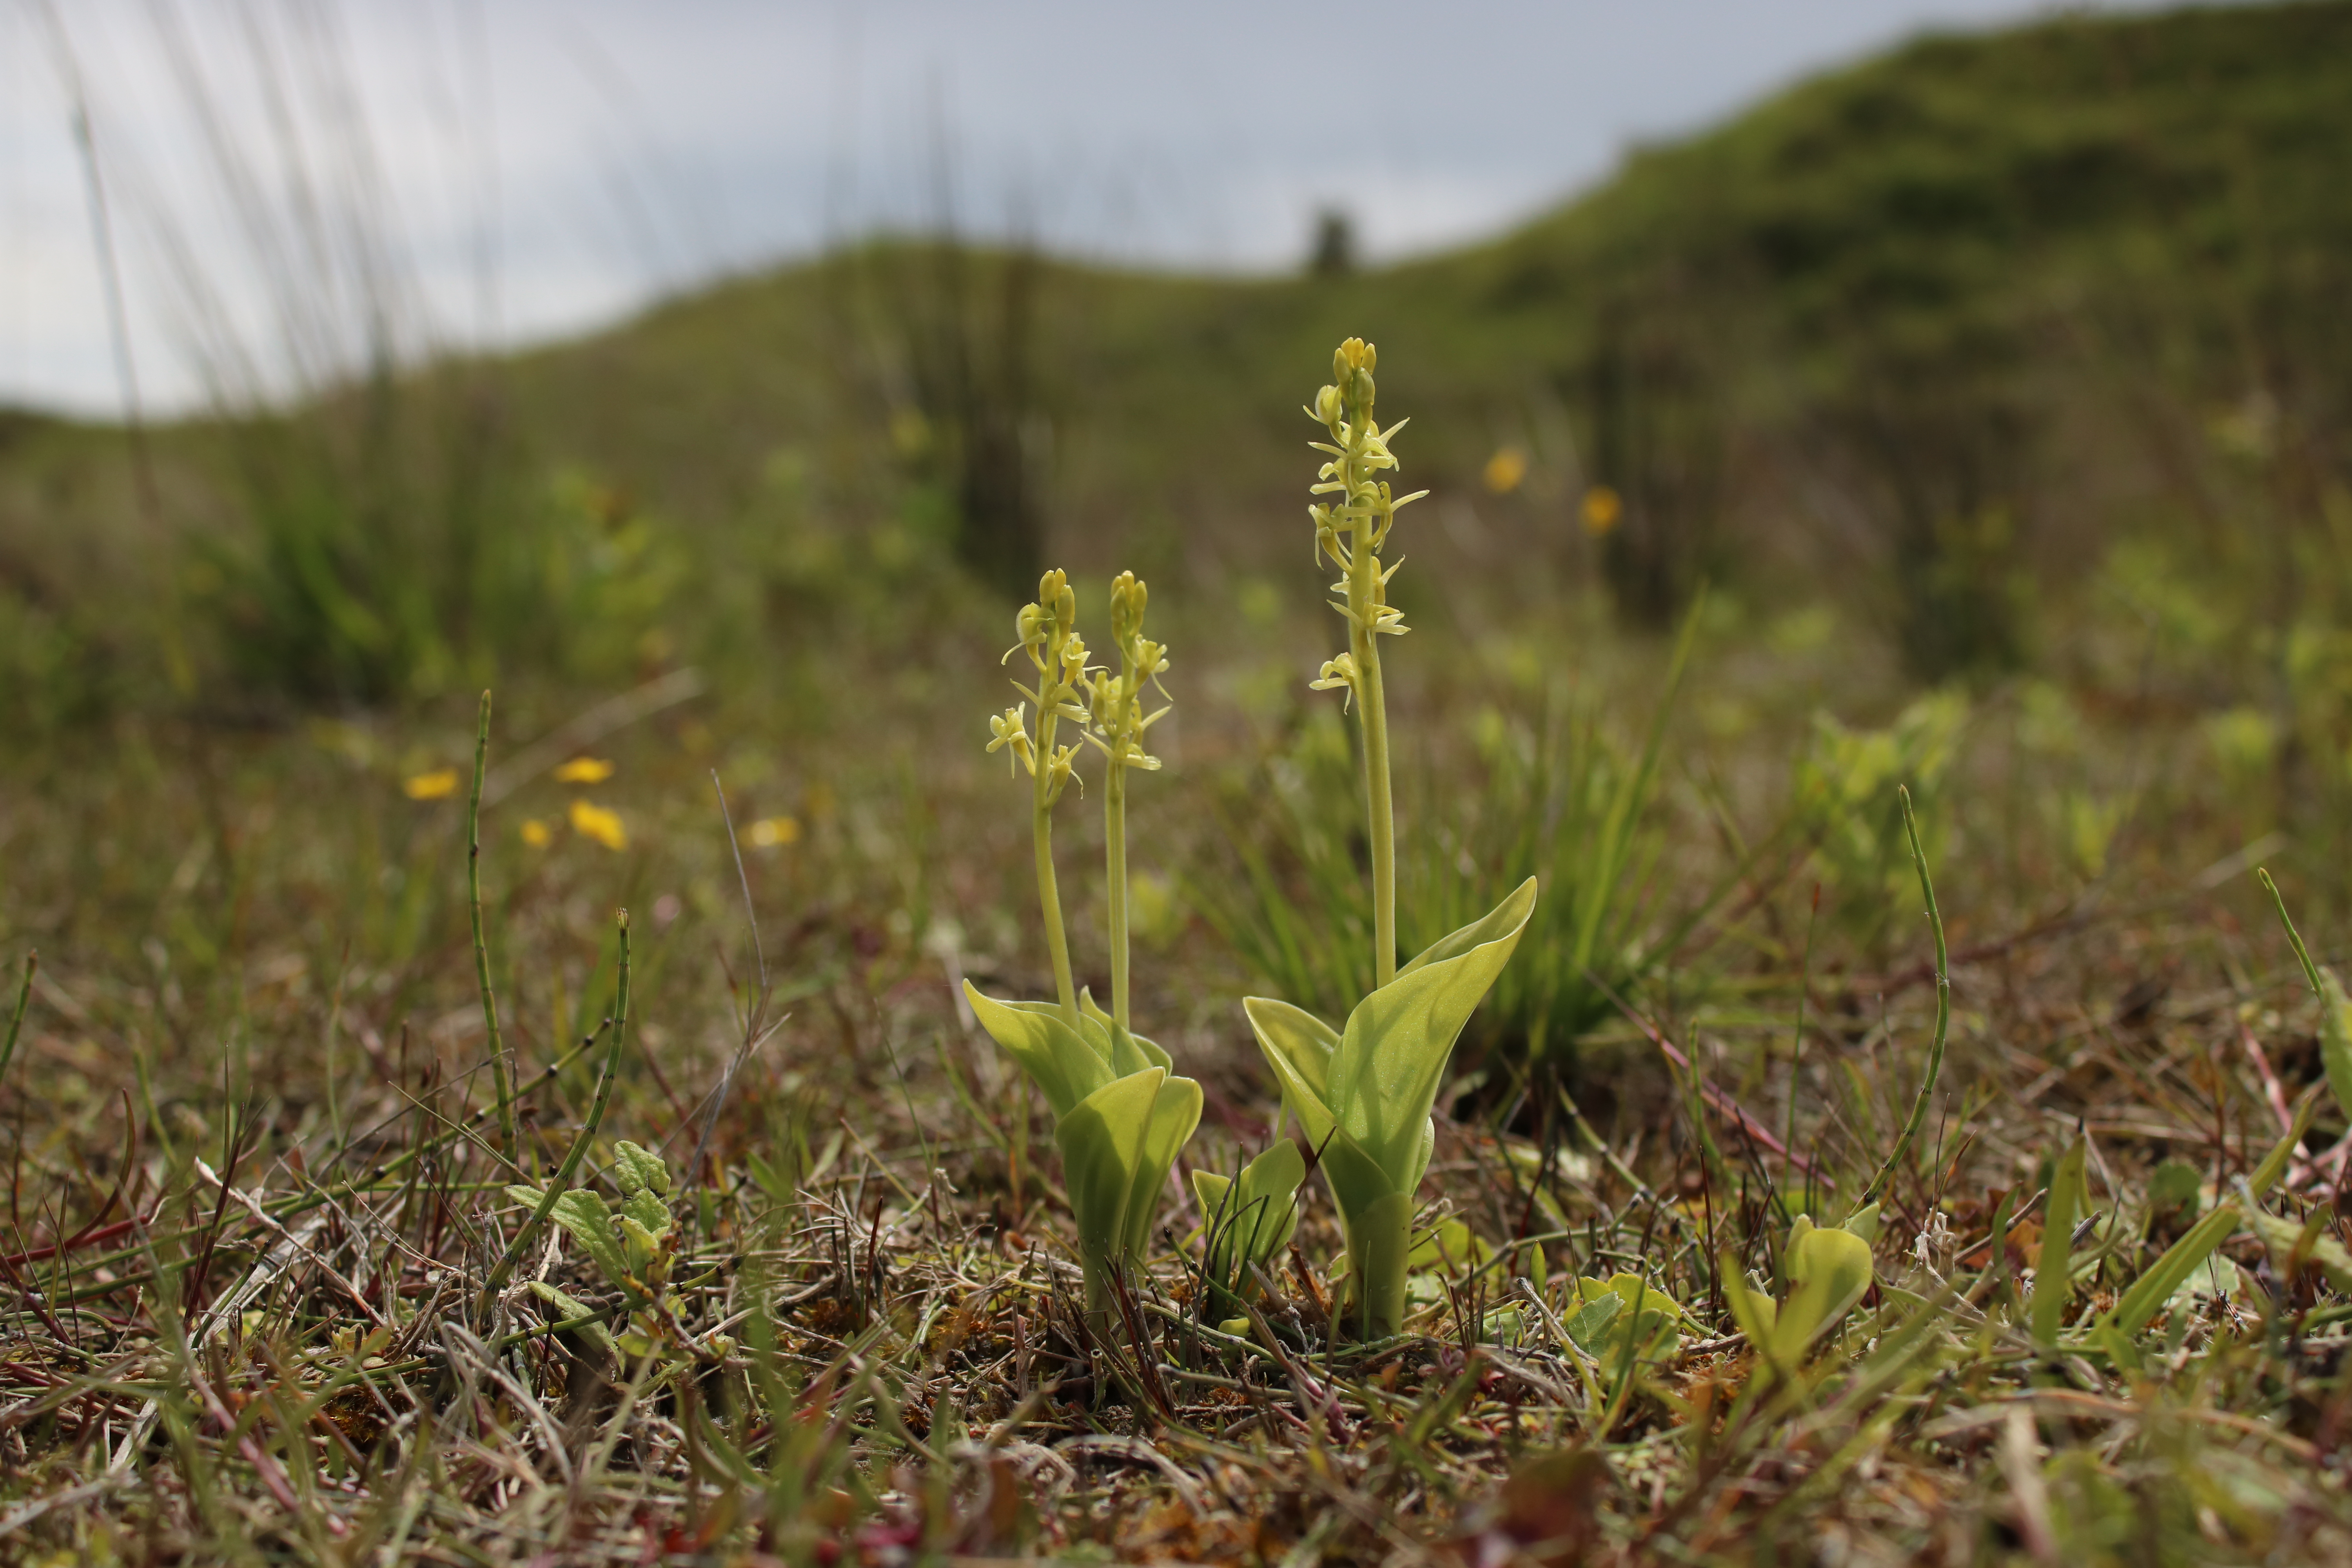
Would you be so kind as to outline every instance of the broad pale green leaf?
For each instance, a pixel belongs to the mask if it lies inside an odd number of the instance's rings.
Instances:
[[[2352,1120],[2352,1000],[2332,970],[2322,968],[2320,973],[2322,998],[2321,1053],[2326,1079],[2340,1110]]]
[[[1881,1205],[1874,1202],[1847,1217],[1841,1228],[1859,1237],[1866,1243],[1875,1243],[1882,1225]]]
[[[1297,1144],[1286,1136],[1277,1139],[1244,1167],[1241,1183],[1243,1200],[1249,1205],[1264,1204],[1267,1222],[1255,1227],[1260,1240],[1253,1253],[1261,1260],[1270,1257],[1289,1239],[1296,1227],[1297,1214],[1296,1194],[1306,1175],[1306,1160]]]
[[[1415,1157],[1403,1174],[1398,1189],[1409,1194],[1416,1193],[1433,1153],[1434,1124],[1433,1116],[1423,1120],[1419,1145]]]
[[[1348,1308],[1342,1311],[1343,1330],[1373,1340],[1401,1331],[1405,1312],[1412,1205],[1410,1195],[1393,1193],[1343,1218],[1350,1263]]]
[[[1114,1077],[1124,1077],[1151,1065],[1172,1070],[1172,1060],[1167,1053],[1122,1027],[1093,1000],[1089,987],[1080,987],[1078,996],[1083,1037],[1110,1064]]]
[[[1055,1010],[1037,1004],[1007,1004],[987,997],[967,980],[964,991],[977,1018],[999,1046],[1018,1061],[1045,1094],[1056,1121],[1068,1115],[1081,1101],[1114,1079],[1105,1054],[1097,1054]]]
[[[1465,954],[1473,949],[1514,935],[1531,911],[1535,899],[1535,879],[1530,878],[1489,913],[1435,942],[1396,972],[1398,980],[1424,966]],[[1517,908],[1524,895],[1525,909]]]
[[[662,1156],[624,1139],[616,1145],[612,1172],[614,1183],[625,1200],[644,1191],[664,1196],[670,1191],[671,1180]]]
[[[1191,1180],[1198,1205],[1206,1223],[1213,1226],[1218,1222],[1224,1208],[1226,1195],[1234,1184],[1232,1178],[1202,1169],[1195,1169],[1191,1173]]]
[[[1137,1049],[1140,1051],[1146,1064],[1173,1071],[1172,1058],[1170,1053],[1148,1037],[1122,1030]]]
[[[1310,1146],[1322,1147],[1334,1127],[1327,1090],[1329,1067],[1340,1037],[1312,1013],[1276,999],[1244,998],[1244,1006],[1267,1062],[1281,1087],[1286,1106],[1298,1119]]]
[[[1139,1259],[1149,1251],[1151,1221],[1161,1200],[1173,1159],[1198,1125],[1203,1097],[1198,1082],[1188,1078],[1168,1076],[1163,1068],[1147,1068],[1135,1076],[1158,1073],[1161,1080],[1138,1153],[1138,1167],[1131,1181],[1127,1215],[1118,1245],[1129,1255]]]
[[[1055,1137],[1065,1163],[1065,1182],[1083,1251],[1095,1259],[1107,1261],[1118,1257],[1127,1223],[1135,1180],[1151,1129],[1153,1107],[1167,1076],[1162,1069],[1152,1068],[1113,1081],[1094,1091],[1058,1121]]]
[[[1801,1234],[1794,1225],[1784,1261],[1792,1288],[1771,1329],[1773,1352],[1784,1363],[1793,1364],[1817,1339],[1843,1317],[1871,1287],[1874,1273],[1870,1244],[1851,1230],[1813,1228],[1806,1221]]]
[[[1405,1198],[1409,1205],[1412,1194],[1401,1192],[1382,1169],[1344,1131],[1334,1129],[1321,1146],[1320,1168],[1346,1224],[1392,1196]]]
[[[1495,912],[1471,928],[1481,939],[1465,950],[1431,962],[1371,992],[1352,1011],[1329,1067],[1328,1102],[1334,1118],[1381,1167],[1399,1189],[1416,1170],[1424,1123],[1431,1115],[1440,1078],[1459,1032],[1509,959],[1534,906],[1537,884],[1529,878]]]

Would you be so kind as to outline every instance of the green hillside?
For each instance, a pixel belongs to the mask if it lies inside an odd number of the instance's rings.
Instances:
[[[1633,625],[1667,623],[1703,575],[1748,596],[1830,594],[1882,631],[1918,677],[2003,668],[2049,656],[2048,617],[2119,533],[2161,531],[2255,592],[2262,618],[2291,617],[2306,585],[2270,559],[2323,521],[2352,461],[2352,5],[2307,4],[2060,20],[2008,34],[1930,38],[1790,90],[1700,138],[1637,153],[1605,187],[1486,246],[1346,277],[1242,280],[1118,272],[926,242],[891,241],[706,290],[591,340],[388,382],[267,426],[163,432],[159,506],[142,516],[112,436],[17,423],[0,438],[0,649],[39,669],[95,648],[106,686],[51,704],[73,711],[140,691],[292,687],[295,699],[418,695],[491,671],[563,667],[564,626],[607,610],[669,640],[757,638],[762,611],[853,562],[890,564],[941,542],[1009,594],[1050,553],[1091,570],[1185,563],[1211,584],[1257,567],[1294,511],[1295,388],[1340,334],[1359,331],[1390,347],[1427,482],[1458,501],[1430,549],[1479,541],[1601,582]],[[1623,521],[1596,550],[1575,521],[1588,487],[1619,493]],[[586,575],[646,574],[590,605],[554,606]],[[1490,457],[1513,448],[1527,461],[1509,495],[1476,484]],[[697,577],[729,588],[678,618],[661,601]],[[183,611],[169,639],[121,611],[165,601]],[[619,562],[600,537],[640,521]]]
[[[1906,649],[1923,674],[2022,654],[2008,584],[2020,570],[2079,567],[2123,524],[2215,519],[2245,503],[2204,434],[2222,409],[2251,414],[2304,512],[2347,471],[2352,339],[2337,309],[2352,269],[2352,6],[2307,5],[2063,21],[2011,34],[1930,39],[1789,92],[1701,139],[1638,154],[1605,188],[1487,246],[1352,278],[1240,282],[1097,272],[1034,260],[1015,402],[1052,432],[1034,479],[1045,521],[1069,551],[1099,560],[1143,547],[1163,517],[1209,522],[1238,552],[1290,509],[1291,387],[1339,333],[1358,329],[1392,346],[1435,481],[1460,492],[1498,445],[1522,444],[1535,458],[1530,523],[1561,527],[1585,484],[1613,485],[1629,504],[1606,564],[1622,605],[1646,621],[1667,618],[1701,573],[1812,574],[1861,555],[1868,583],[1939,624]],[[725,516],[773,455],[857,444],[897,407],[952,425],[955,398],[924,384],[910,339],[961,335],[983,391],[997,390],[1005,258],[968,258],[961,291],[920,252],[885,247],[684,300],[597,342],[537,355],[517,371],[549,444],[597,454],[698,514]],[[851,513],[876,499],[845,487],[832,501]]]

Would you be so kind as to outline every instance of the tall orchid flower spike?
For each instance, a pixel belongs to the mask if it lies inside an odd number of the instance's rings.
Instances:
[[[1145,1257],[1156,1209],[1177,1153],[1197,1126],[1203,1097],[1196,1081],[1176,1075],[1169,1053],[1129,1028],[1125,846],[1125,771],[1159,766],[1141,748],[1142,734],[1161,713],[1143,714],[1141,686],[1168,667],[1162,647],[1141,637],[1144,584],[1125,574],[1113,587],[1113,622],[1120,668],[1117,676],[1089,665],[1084,640],[1076,630],[1076,594],[1058,569],[1042,578],[1038,598],[1017,616],[1018,648],[1032,661],[1037,685],[1015,687],[1039,711],[1037,734],[1027,736],[1019,705],[991,720],[990,752],[1003,749],[1031,773],[1037,880],[1058,995],[1055,1003],[998,1001],[965,985],[975,1017],[1044,1093],[1053,1115],[1078,1239],[1090,1331],[1107,1341],[1115,1327],[1116,1280]],[[1066,720],[1087,727],[1081,733],[1106,755],[1114,1006],[1108,1015],[1073,982],[1050,838],[1052,810],[1072,776],[1078,746],[1055,744],[1058,726]]]
[[[1465,1023],[1507,963],[1534,908],[1538,885],[1529,878],[1485,918],[1445,937],[1397,971],[1395,978],[1360,1001],[1339,1032],[1306,1010],[1278,1000],[1249,997],[1244,1005],[1259,1045],[1310,1145],[1321,1149],[1320,1164],[1341,1214],[1349,1261],[1346,1322],[1368,1341],[1402,1330],[1414,1196],[1430,1159],[1435,1133],[1432,1113],[1446,1062]]]
[[[1486,917],[1441,940],[1402,968],[1397,967],[1395,828],[1380,638],[1408,630],[1386,593],[1398,563],[1383,565],[1381,554],[1399,510],[1425,492],[1397,496],[1381,474],[1400,467],[1390,443],[1404,422],[1381,429],[1374,416],[1376,348],[1349,338],[1334,353],[1332,376],[1307,411],[1330,438],[1310,444],[1326,456],[1310,495],[1316,552],[1341,571],[1332,605],[1348,624],[1349,649],[1325,662],[1314,689],[1343,690],[1360,727],[1374,918],[1374,989],[1356,1005],[1340,1031],[1287,1002],[1253,997],[1244,1004],[1261,1047],[1310,1144],[1322,1149],[1320,1164],[1341,1211],[1349,1254],[1348,1321],[1367,1338],[1385,1337],[1402,1329],[1414,1195],[1429,1162],[1434,1130],[1431,1115],[1441,1078],[1459,1033],[1509,958],[1534,908],[1538,886],[1530,878]]]

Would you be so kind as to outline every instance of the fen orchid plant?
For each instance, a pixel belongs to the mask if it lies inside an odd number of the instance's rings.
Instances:
[[[1340,1210],[1347,1247],[1347,1289],[1339,1324],[1370,1341],[1402,1331],[1415,1195],[1433,1152],[1434,1100],[1450,1053],[1464,1026],[1509,959],[1536,903],[1537,883],[1530,877],[1488,913],[1400,965],[1397,953],[1395,827],[1380,640],[1409,630],[1386,594],[1398,564],[1382,562],[1397,511],[1426,492],[1397,497],[1381,474],[1399,466],[1389,444],[1404,421],[1381,430],[1375,418],[1374,345],[1350,338],[1335,352],[1332,384],[1322,386],[1309,413],[1329,436],[1313,446],[1328,456],[1310,494],[1317,556],[1339,568],[1333,605],[1347,623],[1349,647],[1325,664],[1314,687],[1342,691],[1360,725],[1375,923],[1374,986],[1338,1028],[1301,1008],[1276,999],[1249,998],[1244,1004],[1256,1037]]]
[[[1090,1331],[1107,1337],[1116,1325],[1117,1279],[1140,1263],[1171,1164],[1198,1123],[1203,1097],[1197,1081],[1175,1074],[1169,1053],[1130,1028],[1125,826],[1128,772],[1160,766],[1142,746],[1146,733],[1166,707],[1147,714],[1145,689],[1167,667],[1166,649],[1141,635],[1147,595],[1144,584],[1125,573],[1114,586],[1111,611],[1118,668],[1092,666],[1076,626],[1076,596],[1061,570],[1042,577],[1037,600],[1019,612],[1019,648],[1034,667],[1034,686],[1015,684],[1024,700],[992,721],[989,752],[1004,751],[1031,781],[1036,881],[1057,994],[1054,1003],[992,1000],[967,983],[964,989],[979,1022],[1043,1091],[1052,1112],[1077,1234]],[[1113,1008],[1107,1014],[1075,985],[1051,841],[1053,810],[1074,777],[1080,745],[1059,742],[1066,722],[1104,755]],[[1037,733],[1027,731],[1026,708],[1037,708]]]

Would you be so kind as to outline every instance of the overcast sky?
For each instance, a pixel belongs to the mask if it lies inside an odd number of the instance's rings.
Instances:
[[[2032,0],[1694,0],[1298,4],[1286,0],[0,0],[0,401],[113,414],[123,397],[68,78],[78,70],[119,258],[136,377],[150,408],[187,408],[215,388],[284,387],[351,361],[378,331],[406,353],[445,343],[520,341],[585,330],[703,279],[803,253],[835,237],[951,210],[971,227],[1022,226],[1064,250],[1144,264],[1257,270],[1297,264],[1318,207],[1348,210],[1373,257],[1404,254],[1490,233],[1605,177],[1629,144],[1703,128],[1796,79],[1931,27],[1985,27],[2052,11]]]

